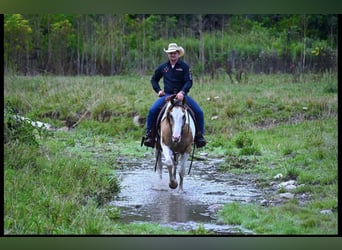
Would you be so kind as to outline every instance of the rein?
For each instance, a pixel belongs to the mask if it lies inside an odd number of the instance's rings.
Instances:
[[[193,149],[191,157],[191,160],[189,168],[188,175],[190,174],[191,169],[193,161],[195,149],[195,147],[193,144]]]

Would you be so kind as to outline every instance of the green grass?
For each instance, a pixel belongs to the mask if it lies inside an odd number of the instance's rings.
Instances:
[[[299,204],[296,198],[286,204],[267,208],[252,204],[245,205],[237,204],[230,204],[225,206],[220,218],[227,224],[238,224],[259,234],[337,234],[337,198],[338,182],[337,159],[337,118],[332,118],[321,121],[304,121],[295,125],[282,125],[272,129],[250,132],[256,144],[262,145],[262,156],[256,156],[254,161],[250,160],[248,163],[238,164],[241,157],[232,155],[223,166],[219,166],[223,170],[238,173],[248,173],[257,175],[256,182],[267,189],[273,181],[273,177],[280,172],[283,176],[282,181],[290,180],[296,180],[301,187],[296,189],[295,194],[300,195],[308,195],[312,198],[304,204]],[[319,212],[325,208],[335,212],[331,215],[324,215]]]
[[[299,206],[295,199],[292,201],[276,207],[263,207],[253,204],[240,204],[235,202],[227,205],[220,211],[220,222],[233,225],[240,225],[251,230],[256,234],[289,235],[312,235],[337,234],[337,214],[324,214],[320,213],[320,206],[314,203],[304,207]]]
[[[27,144],[7,143],[5,149],[5,220],[5,234],[132,234],[158,234],[170,234],[176,232],[171,229],[154,226],[137,226],[120,224],[120,209],[106,205],[120,189],[120,184],[115,176],[116,158],[121,152],[115,152],[115,148],[110,148],[110,143],[102,140],[100,136],[92,137],[88,134],[83,133],[79,134],[59,132],[52,138],[45,138],[44,142],[39,139],[40,147]],[[97,147],[101,141],[101,147]]]
[[[5,122],[4,167],[5,180],[4,191],[5,204],[4,215],[5,234],[182,234],[153,224],[120,224],[120,210],[105,204],[121,189],[114,170],[119,167],[116,159],[121,156],[141,158],[147,150],[140,147],[140,140],[145,128],[133,125],[133,114],[145,115],[156,96],[149,82],[150,76],[84,77],[63,77],[41,76],[32,77],[14,76],[5,76],[4,94],[6,110],[10,107],[26,117],[61,127],[79,122],[78,126],[70,132],[56,132],[49,134],[40,134],[25,125],[19,130],[8,130]],[[337,76],[330,74],[318,75],[303,75],[300,83],[292,83],[292,75],[250,75],[247,82],[240,84],[231,84],[228,76],[222,75],[213,80],[208,77],[195,78],[190,95],[195,98],[204,110],[207,146],[198,152],[205,151],[211,156],[225,156],[226,162],[217,167],[217,171],[227,171],[238,174],[250,174],[260,188],[269,188],[274,176],[280,172],[283,176],[282,181],[293,179],[303,185],[294,192],[299,195],[304,194],[311,198],[304,202],[294,199],[282,205],[263,207],[258,204],[226,204],[218,220],[228,224],[240,225],[259,234],[336,234],[337,228]],[[322,215],[319,210],[332,209],[333,215]],[[207,233],[200,228],[194,234]]]

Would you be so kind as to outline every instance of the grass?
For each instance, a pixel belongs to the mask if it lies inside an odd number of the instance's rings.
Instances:
[[[120,210],[106,204],[121,188],[114,171],[119,165],[116,160],[123,155],[136,158],[143,157],[147,149],[139,147],[144,128],[135,126],[132,121],[135,113],[145,117],[151,104],[156,97],[149,83],[149,76],[85,77],[63,77],[41,76],[32,77],[14,76],[5,76],[4,94],[6,111],[10,107],[26,117],[49,123],[58,128],[78,123],[77,127],[69,132],[60,131],[49,134],[39,134],[26,125],[20,130],[7,131],[5,122],[4,167],[5,180],[4,191],[5,205],[4,229],[7,234],[185,234],[152,224],[120,224]],[[295,198],[284,204],[265,208],[258,204],[226,204],[219,218],[222,223],[240,225],[259,234],[337,234],[337,76],[332,74],[314,75],[303,75],[300,83],[292,83],[292,75],[274,75],[253,75],[248,77],[248,81],[241,84],[231,84],[228,76],[220,75],[214,79],[207,77],[195,78],[190,95],[196,99],[204,110],[207,145],[203,150],[212,156],[224,156],[226,160],[217,170],[252,175],[258,187],[269,188],[274,176],[281,172],[282,181],[294,179],[302,186],[294,191],[297,196],[304,195],[310,198],[304,202]],[[320,214],[323,209],[332,210],[332,215]],[[191,233],[206,234],[205,230],[200,229]],[[27,143],[34,140],[38,143]]]
[[[310,200],[302,203],[296,198],[287,203],[278,206],[264,207],[257,204],[229,204],[225,206],[220,217],[223,222],[229,224],[238,224],[259,234],[337,234],[337,195],[338,183],[337,160],[337,135],[336,124],[336,117],[322,121],[304,121],[295,125],[282,125],[272,129],[255,131],[252,133],[255,143],[263,147],[262,156],[256,156],[254,161],[249,161],[249,164],[237,164],[239,157],[227,158],[227,163],[219,168],[236,173],[248,173],[257,175],[256,182],[265,188],[269,188],[274,181],[273,177],[279,173],[283,176],[281,181],[296,180],[300,187],[293,192],[298,196],[304,195],[310,196]],[[327,209],[333,211],[332,215],[321,214],[320,211]],[[284,189],[279,192],[286,192]]]
[[[102,146],[100,150],[93,149],[101,143],[106,144],[101,137],[93,137],[88,142],[84,134],[63,133],[55,133],[54,138],[45,138],[44,142],[40,141],[40,148],[27,144],[7,143],[5,149],[5,215],[5,234],[85,234],[89,235],[96,234],[170,234],[175,232],[169,229],[157,226],[127,225],[119,223],[120,215],[120,210],[114,207],[106,205],[118,191],[120,186],[115,175],[115,158],[119,153],[112,153],[108,146]],[[104,159],[98,155],[106,155]]]
[[[297,204],[296,199],[284,205],[277,207],[262,207],[251,204],[240,204],[235,202],[227,205],[221,210],[220,215],[222,219],[221,223],[236,225],[240,225],[246,228],[251,229],[257,234],[261,234],[265,235],[270,234],[274,235],[278,234],[285,235],[300,235],[304,234],[307,235],[314,234],[312,235],[323,234],[336,234],[337,226],[337,214],[320,214],[315,204],[311,204],[310,206],[302,207]]]

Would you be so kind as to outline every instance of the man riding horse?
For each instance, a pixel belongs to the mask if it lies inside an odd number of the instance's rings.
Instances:
[[[156,130],[155,126],[158,115],[165,103],[166,97],[176,93],[176,99],[181,101],[185,98],[187,104],[194,111],[197,126],[195,138],[195,144],[198,148],[206,146],[206,141],[203,136],[204,134],[204,115],[200,106],[188,94],[192,86],[192,75],[190,67],[183,61],[178,59],[184,55],[184,49],[175,43],[169,43],[167,51],[164,47],[164,52],[166,52],[169,60],[158,67],[155,71],[151,79],[151,83],[154,90],[158,95],[158,99],[154,103],[149,110],[146,125],[146,136],[143,142],[145,146],[154,148],[156,140]],[[161,89],[159,82],[163,76],[164,90]]]

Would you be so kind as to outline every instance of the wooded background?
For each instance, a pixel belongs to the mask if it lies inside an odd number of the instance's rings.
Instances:
[[[109,14],[77,15],[55,14],[5,14],[4,19],[4,53],[5,73],[28,75],[46,74],[63,75],[99,75],[150,74],[158,65],[167,59],[163,50],[172,41],[185,48],[184,60],[191,65],[194,74],[210,74],[214,77],[218,73],[243,71],[253,73],[337,72],[337,15],[234,15],[224,14],[216,15],[193,14],[161,15],[141,14],[137,15],[125,14]]]

